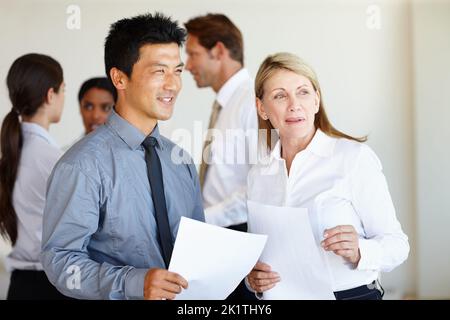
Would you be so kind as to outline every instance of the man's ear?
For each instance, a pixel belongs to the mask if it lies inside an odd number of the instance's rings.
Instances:
[[[122,71],[115,67],[114,67],[110,69],[110,77],[112,81],[113,84],[117,90],[122,90],[126,89],[129,79],[127,75]]]
[[[210,49],[213,58],[219,60],[226,56],[228,54],[228,50],[224,44],[220,41],[218,41],[214,47]]]

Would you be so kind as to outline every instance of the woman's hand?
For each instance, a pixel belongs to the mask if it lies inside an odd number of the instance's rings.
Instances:
[[[277,272],[272,272],[270,266],[262,262],[258,262],[247,277],[247,281],[252,289],[257,292],[263,292],[268,290],[274,287],[276,283],[280,281],[280,277]]]
[[[359,243],[359,238],[358,234],[355,229],[352,225],[340,225],[333,228],[324,231],[324,239],[321,243],[322,247],[327,251],[333,251],[337,255],[341,256],[348,261],[352,263],[356,266],[359,262],[360,258]]]

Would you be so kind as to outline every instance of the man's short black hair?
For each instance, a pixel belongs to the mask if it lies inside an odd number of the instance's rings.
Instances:
[[[97,78],[92,78],[85,81],[81,86],[78,95],[78,100],[80,104],[82,102],[81,101],[86,92],[93,88],[102,89],[106,91],[110,92],[115,102],[117,99],[117,95],[115,87],[112,84],[108,78],[104,77],[99,77]]]
[[[139,51],[141,47],[147,44],[166,44],[175,43],[181,47],[186,39],[186,31],[178,25],[178,21],[172,21],[171,18],[157,12],[154,15],[150,14],[146,14],[120,20],[111,25],[110,30],[105,42],[105,67],[108,78],[110,78],[110,70],[115,67],[123,72],[130,78],[133,66],[139,60]]]

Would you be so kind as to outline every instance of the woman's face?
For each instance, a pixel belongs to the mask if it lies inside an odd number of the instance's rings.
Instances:
[[[295,139],[309,138],[315,130],[314,124],[315,114],[319,111],[320,94],[315,90],[310,80],[303,76],[288,70],[283,69],[275,72],[264,84],[264,95],[261,100],[257,98],[257,106],[259,115],[265,120],[269,119],[273,127],[279,130],[279,134],[280,138]]]
[[[112,94],[107,90],[94,87],[88,90],[83,96],[80,103],[80,111],[85,129],[86,134],[90,133],[98,127],[106,122],[107,118],[111,111],[114,104],[114,99]]]

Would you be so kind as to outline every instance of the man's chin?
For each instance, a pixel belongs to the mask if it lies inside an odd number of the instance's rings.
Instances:
[[[196,82],[197,87],[200,88],[205,88],[210,86],[208,84]]]
[[[160,121],[164,121],[168,120],[172,117],[172,113],[168,114],[160,114],[157,119]]]

